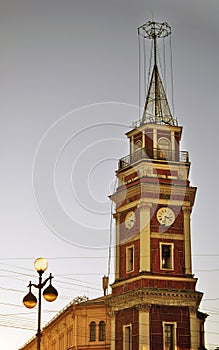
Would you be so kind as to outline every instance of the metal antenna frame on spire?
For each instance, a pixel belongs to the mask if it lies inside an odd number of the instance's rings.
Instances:
[[[164,124],[175,125],[178,123],[172,116],[169,108],[168,103],[160,76],[158,67],[157,56],[157,39],[162,38],[168,37],[171,33],[171,27],[165,22],[161,23],[153,21],[149,21],[138,28],[138,35],[144,38],[149,39],[153,41],[153,58],[154,62],[153,67],[153,71],[147,97],[146,98],[145,108],[142,120],[143,124],[147,119],[151,120],[156,123],[160,123]],[[154,114],[150,117],[145,114],[149,111],[148,102],[151,106],[152,100],[154,105]],[[155,97],[151,98],[151,89],[154,81],[154,96]],[[139,94],[141,93],[139,88]],[[165,110],[163,109],[165,106]],[[139,80],[140,76],[139,74]],[[140,84],[140,79],[139,83]]]
[[[138,30],[139,35],[143,36],[145,38],[152,39],[154,43],[154,65],[157,65],[157,47],[156,42],[157,38],[163,38],[169,36],[171,33],[171,27],[165,22],[161,23],[152,21],[148,21],[147,23],[139,27]]]
[[[157,72],[158,69],[157,64],[157,38],[163,38],[169,36],[171,33],[171,27],[165,22],[161,23],[153,21],[149,21],[146,23],[138,28],[138,33],[145,38],[153,40],[154,56],[154,66]],[[158,104],[159,100],[158,91],[158,78],[156,73],[155,76],[155,115],[159,114],[158,113]]]

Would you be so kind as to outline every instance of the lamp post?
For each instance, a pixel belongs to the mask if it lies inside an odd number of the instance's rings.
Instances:
[[[30,281],[28,286],[29,290],[28,294],[23,298],[23,303],[28,309],[35,307],[37,303],[37,299],[33,293],[31,291],[31,287],[34,287],[38,289],[38,322],[37,335],[36,333],[37,339],[37,350],[40,350],[41,334],[41,303],[42,289],[44,288],[48,281],[49,281],[49,285],[48,287],[44,289],[43,294],[44,299],[51,303],[53,301],[57,298],[58,294],[57,290],[53,287],[51,282],[53,277],[51,273],[50,273],[49,277],[42,281],[42,276],[43,274],[46,270],[48,266],[48,263],[46,259],[42,258],[39,258],[34,261],[34,267],[36,271],[37,271],[39,276],[39,280],[38,284],[34,284]]]

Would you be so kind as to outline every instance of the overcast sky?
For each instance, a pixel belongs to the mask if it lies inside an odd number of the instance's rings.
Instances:
[[[25,310],[21,303],[29,280],[36,281],[33,265],[34,258],[45,256],[49,262],[49,270],[55,275],[54,282],[61,297],[53,304],[43,303],[43,324],[76,296],[85,294],[92,298],[101,295],[101,276],[108,273],[108,245],[110,234],[110,205],[108,196],[114,190],[117,160],[128,153],[128,146],[124,135],[133,121],[138,120],[138,51],[137,28],[149,20],[166,21],[172,26],[172,44],[174,79],[174,96],[175,116],[183,127],[182,150],[188,150],[192,163],[190,177],[192,185],[199,187],[192,216],[192,237],[193,271],[198,280],[197,289],[204,292],[201,310],[209,314],[206,326],[206,347],[212,350],[219,345],[219,292],[215,287],[219,277],[218,182],[218,127],[219,74],[218,65],[219,4],[217,0],[63,0],[0,0],[0,54],[1,179],[0,203],[1,207],[0,284],[0,332],[1,346],[6,350],[16,350],[36,333],[36,310]],[[113,280],[113,271],[111,266],[111,283]]]

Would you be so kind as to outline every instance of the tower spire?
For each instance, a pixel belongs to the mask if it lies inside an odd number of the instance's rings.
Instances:
[[[145,38],[153,40],[153,53],[154,63],[150,81],[149,88],[147,92],[145,104],[142,119],[141,121],[143,124],[148,122],[158,124],[173,125],[177,125],[177,121],[173,117],[171,113],[166,94],[159,71],[157,61],[157,39],[166,37],[171,34],[171,27],[165,22],[161,23],[150,21],[138,28],[138,33]]]

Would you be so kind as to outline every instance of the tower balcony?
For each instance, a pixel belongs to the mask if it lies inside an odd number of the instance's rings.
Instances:
[[[120,159],[118,163],[118,170],[121,170],[141,160],[144,160],[149,159],[153,161],[177,162],[188,163],[189,161],[189,155],[187,151],[180,151],[164,150],[157,148],[142,148]]]

